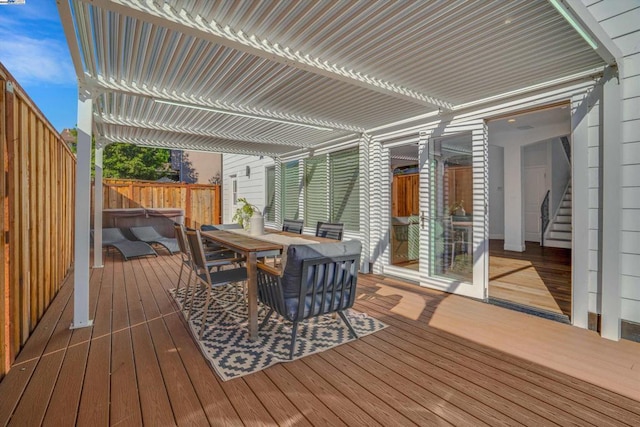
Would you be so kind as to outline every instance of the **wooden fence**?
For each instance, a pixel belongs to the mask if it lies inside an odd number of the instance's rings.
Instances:
[[[179,208],[185,211],[185,225],[196,228],[203,224],[219,224],[221,220],[221,189],[219,185],[171,183],[160,183],[153,181],[147,181],[112,179],[103,179],[103,209],[130,208]],[[93,199],[92,201],[92,216],[93,214]]]
[[[75,157],[61,137],[6,69],[0,63],[0,162],[4,170],[0,176],[0,190],[2,197],[0,208],[0,227],[2,231],[2,259],[0,266],[0,379],[4,376],[22,346],[58,291],[70,268],[73,256],[74,222],[74,195],[76,162]]]

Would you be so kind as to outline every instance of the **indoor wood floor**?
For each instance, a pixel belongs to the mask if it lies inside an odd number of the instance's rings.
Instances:
[[[540,247],[538,243],[526,242],[526,252],[504,251],[504,240],[490,240],[489,277],[489,297],[498,299],[561,315],[570,316],[571,312],[571,249]]]
[[[139,425],[407,425],[598,425],[640,425],[640,344],[627,341],[613,342],[599,338],[595,333],[464,298],[424,289],[370,274],[360,276],[356,308],[389,324],[387,329],[345,345],[289,363],[276,365],[260,372],[226,382],[220,381],[206,362],[167,291],[174,286],[179,266],[178,257],[167,256],[121,262],[108,256],[104,268],[91,270],[91,308],[95,322],[93,327],[69,331],[72,314],[72,283],[65,284],[0,386],[0,425],[33,426],[42,424],[58,426]]]

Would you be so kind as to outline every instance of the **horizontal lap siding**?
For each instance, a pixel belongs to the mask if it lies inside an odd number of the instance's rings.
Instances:
[[[64,141],[9,73],[0,64],[0,128],[2,174],[2,208],[0,212],[3,242],[0,296],[0,378],[7,372],[10,365],[57,293],[72,263],[73,249],[73,216],[76,157],[69,149]],[[13,91],[9,90],[9,82],[13,87]]]
[[[622,52],[623,58],[623,77],[621,84],[622,107],[621,112],[621,132],[622,136],[620,173],[621,181],[621,222],[620,249],[621,267],[620,271],[621,297],[621,317],[626,320],[640,323],[640,250],[640,159],[640,29],[638,25],[640,21],[640,4],[636,1],[605,1],[591,4],[586,3],[590,12]]]
[[[228,154],[223,154],[223,195],[222,199],[224,223],[230,223],[234,214],[235,208],[232,204],[231,199],[232,188],[231,183],[233,175],[237,181],[237,198],[246,198],[248,202],[258,207],[262,213],[267,203],[266,175],[265,171],[266,167],[274,165],[274,160],[269,157],[264,157]],[[249,176],[247,176],[247,167],[249,167]]]

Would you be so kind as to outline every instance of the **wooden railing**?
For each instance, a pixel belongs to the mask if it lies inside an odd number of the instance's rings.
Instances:
[[[0,190],[2,197],[0,208],[0,220],[2,251],[0,267],[0,379],[4,376],[22,346],[57,293],[69,270],[73,259],[74,225],[74,193],[76,162],[75,157],[61,137],[6,69],[0,63],[0,163],[3,169],[0,175]]]
[[[171,183],[160,183],[153,181],[148,181],[113,179],[104,179],[103,184],[103,209],[136,208],[182,208],[185,213],[185,225],[196,228],[203,224],[218,224],[221,220],[221,189],[219,185]],[[92,216],[93,214],[93,200],[92,202]]]

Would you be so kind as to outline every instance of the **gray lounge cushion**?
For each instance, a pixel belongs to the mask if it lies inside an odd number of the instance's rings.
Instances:
[[[130,230],[135,237],[139,240],[148,243],[153,243],[158,244],[164,247],[171,253],[176,253],[180,251],[179,245],[176,238],[172,238],[166,237],[162,235],[152,226],[143,226],[139,227],[131,227]]]
[[[126,238],[119,228],[104,228],[102,231],[102,247],[113,247],[118,250],[125,259],[126,260],[135,257],[151,255],[157,256],[156,251],[147,243],[140,241],[132,241]],[[93,236],[93,231],[90,232]]]

